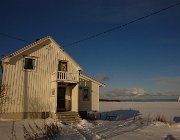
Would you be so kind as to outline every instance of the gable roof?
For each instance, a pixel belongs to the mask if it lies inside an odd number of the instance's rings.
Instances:
[[[69,54],[65,52],[63,48],[50,36],[46,36],[48,37],[45,37],[41,39],[39,39],[39,40],[28,45],[21,49],[14,52],[9,55],[8,55],[1,59],[3,61],[8,61],[12,59],[18,55],[21,54],[26,51],[33,48],[42,43],[46,41],[49,41],[54,43],[59,47],[57,48],[63,50],[64,53],[68,56],[70,60],[74,62],[79,68],[79,70],[82,70],[82,68]]]
[[[100,86],[103,87],[106,85],[104,84],[99,81],[98,81],[91,77],[83,74],[81,73],[80,72],[80,77],[81,77],[94,82]]]

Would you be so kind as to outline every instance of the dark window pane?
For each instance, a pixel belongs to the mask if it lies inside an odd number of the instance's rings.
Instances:
[[[89,98],[88,88],[84,88],[83,91],[83,98],[84,100],[88,100]]]
[[[25,58],[24,69],[34,69],[34,65],[35,59],[27,58]]]

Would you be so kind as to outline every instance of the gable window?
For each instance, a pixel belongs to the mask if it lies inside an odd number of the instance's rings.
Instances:
[[[67,66],[67,61],[59,61],[58,68],[59,71],[62,71],[67,72],[68,71]]]
[[[85,101],[89,100],[89,89],[87,88],[83,88],[83,100]]]
[[[31,70],[35,69],[35,59],[29,58],[25,58],[24,63],[24,69],[27,70]]]

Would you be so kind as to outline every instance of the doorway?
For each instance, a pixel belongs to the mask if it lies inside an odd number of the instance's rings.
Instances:
[[[67,110],[64,108],[66,108],[65,104],[65,100],[66,88],[64,87],[58,87],[57,98],[57,112],[63,111]]]

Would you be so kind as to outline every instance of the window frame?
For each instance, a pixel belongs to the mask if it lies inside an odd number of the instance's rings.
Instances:
[[[37,62],[36,63],[37,59],[33,57],[24,57],[23,62],[23,70],[28,71],[35,71]],[[27,68],[27,70],[25,67],[26,59],[31,59],[32,60],[33,68],[31,69]]]
[[[58,71],[68,72],[68,61],[64,60],[59,60],[58,63]],[[66,63],[66,71],[61,70],[61,63]]]

